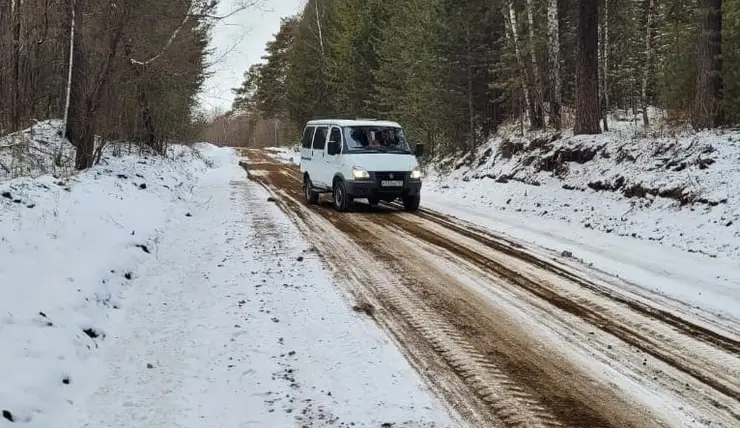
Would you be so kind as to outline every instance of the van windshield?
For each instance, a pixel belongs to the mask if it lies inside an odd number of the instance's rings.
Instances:
[[[411,153],[410,148],[402,129],[398,127],[366,126],[352,126],[344,128],[345,141],[349,150],[354,151],[386,153]]]

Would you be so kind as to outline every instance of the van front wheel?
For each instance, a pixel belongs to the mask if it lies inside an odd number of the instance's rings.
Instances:
[[[418,194],[416,195],[409,195],[403,197],[403,204],[405,211],[413,212],[418,210],[420,205],[420,195]]]
[[[338,178],[334,183],[333,190],[333,194],[334,206],[337,211],[343,212],[348,210],[351,202],[351,198],[347,195],[346,191],[346,187],[344,181]]]

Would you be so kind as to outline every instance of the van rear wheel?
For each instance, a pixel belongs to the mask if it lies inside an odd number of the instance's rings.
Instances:
[[[308,204],[314,205],[318,203],[319,197],[319,193],[314,190],[310,179],[307,175],[304,180],[304,191],[306,198]]]

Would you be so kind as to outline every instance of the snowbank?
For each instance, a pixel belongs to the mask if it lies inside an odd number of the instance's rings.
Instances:
[[[113,156],[114,149],[107,152],[99,165],[80,174],[57,179],[51,174],[0,181],[0,331],[0,427],[9,421],[27,422],[65,403],[86,374],[86,365],[95,357],[98,344],[105,338],[110,320],[121,306],[119,299],[120,293],[137,274],[137,264],[156,256],[160,234],[169,221],[187,217],[185,202],[205,171],[233,155],[233,151],[199,143],[195,148],[173,146],[168,158],[144,156]],[[40,147],[48,148],[47,153],[64,153],[64,159],[73,159],[73,148],[59,138],[46,138],[53,135],[52,125],[42,125],[42,132],[29,131],[23,135],[46,135],[26,142],[30,154]],[[61,168],[64,162],[40,161],[41,167],[26,169],[31,175]]]
[[[555,134],[532,135],[528,138],[498,137],[482,147],[475,155],[461,160],[439,159],[429,168],[425,189],[449,200],[478,208],[483,213],[493,210],[511,212],[527,217],[554,219],[607,233],[651,241],[711,256],[731,259],[740,257],[740,160],[740,132],[716,132],[640,135],[639,131],[619,131],[593,136],[562,136]]]
[[[45,174],[52,174],[58,176],[67,176],[73,172],[75,151],[73,146],[65,139],[61,137],[62,120],[49,120],[37,124],[27,129],[0,138],[0,180],[19,177],[34,177]]]

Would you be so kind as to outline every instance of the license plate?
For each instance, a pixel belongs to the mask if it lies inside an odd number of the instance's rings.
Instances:
[[[402,187],[403,185],[403,181],[401,180],[385,180],[381,181],[381,186],[384,187]]]

